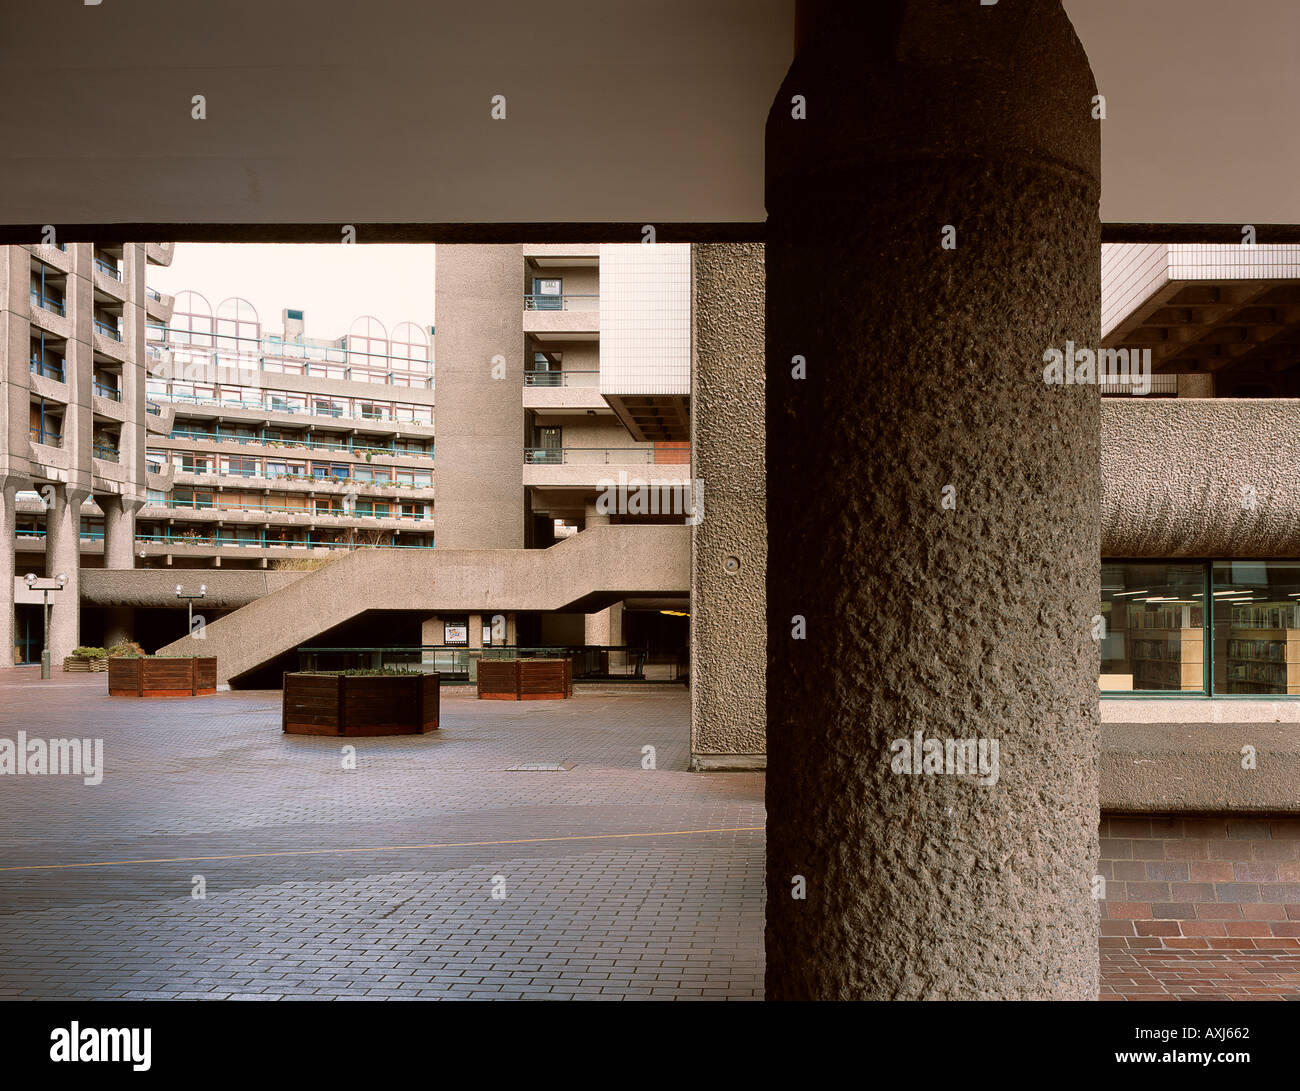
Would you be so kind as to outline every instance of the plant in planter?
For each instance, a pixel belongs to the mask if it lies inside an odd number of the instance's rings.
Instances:
[[[69,656],[65,657],[62,669],[66,672],[102,672],[108,669],[108,653],[104,648],[88,646],[77,646]]]

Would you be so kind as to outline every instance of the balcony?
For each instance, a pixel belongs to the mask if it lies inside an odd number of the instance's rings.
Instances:
[[[524,375],[525,386],[533,387],[599,387],[599,369],[569,370],[525,370]]]
[[[120,462],[120,451],[118,447],[107,444],[93,444],[93,456],[103,461],[114,463]]]
[[[31,442],[58,448],[62,448],[62,433],[46,427],[34,427],[29,429],[29,435]]]
[[[524,297],[525,310],[548,311],[566,310],[599,311],[599,294],[565,294],[559,295],[526,293]]]
[[[66,317],[65,303],[63,299],[47,295],[36,289],[31,289],[30,297],[33,304],[42,309],[47,310],[62,317]]]
[[[97,256],[94,259],[94,265],[97,270],[118,281],[122,281],[122,271],[116,263]]]
[[[38,354],[34,354],[30,359],[29,372],[60,382],[65,382],[64,361],[60,358],[56,363],[54,359],[45,358]]]
[[[112,401],[121,402],[121,393],[118,387],[100,382],[99,380],[93,380],[93,391],[95,395]]]
[[[93,319],[94,330],[119,343],[123,340],[119,325],[97,318]]]
[[[689,448],[674,448],[667,450],[659,450],[650,447],[580,448],[573,447],[555,448],[542,448],[530,447],[525,449],[525,463],[531,465],[632,465],[671,464],[681,465],[689,463]]]
[[[524,294],[523,330],[542,340],[594,340],[598,334],[600,323],[600,302],[598,294],[541,295],[543,294]]]

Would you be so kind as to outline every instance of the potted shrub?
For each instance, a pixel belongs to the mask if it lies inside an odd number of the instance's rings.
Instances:
[[[405,734],[422,734],[439,729],[440,691],[440,674],[396,669],[305,671],[285,673],[283,677],[282,729],[285,733],[336,736],[371,736]]]
[[[65,657],[63,664],[63,672],[103,672],[108,670],[108,653],[103,647],[77,646],[69,656]]]

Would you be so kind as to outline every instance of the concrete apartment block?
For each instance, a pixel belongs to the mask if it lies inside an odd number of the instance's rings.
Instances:
[[[0,247],[0,325],[5,365],[5,409],[0,436],[0,478],[3,482],[0,542],[0,643],[16,661],[38,627],[41,594],[30,592],[20,577],[29,571],[40,577],[67,576],[63,590],[51,594],[50,645],[52,661],[57,662],[80,642],[79,576],[85,539],[107,568],[128,568],[132,566],[135,515],[146,495],[146,435],[149,429],[145,384],[147,318],[166,312],[166,301],[146,288],[147,265],[170,263],[171,249],[160,244],[100,246],[90,243]],[[125,636],[118,619],[110,618],[110,637]]]
[[[267,328],[251,304],[234,297],[214,306],[197,292],[178,292],[169,323],[151,326],[148,397],[166,410],[165,425],[146,450],[149,489],[140,519],[137,547],[144,564],[170,568],[265,567],[306,558],[324,561],[335,551],[365,545],[429,548],[433,545],[434,400],[431,335],[426,326],[406,320],[389,330],[370,317],[357,318],[343,335],[327,341],[308,336],[308,317],[301,310],[283,310],[280,333]]]

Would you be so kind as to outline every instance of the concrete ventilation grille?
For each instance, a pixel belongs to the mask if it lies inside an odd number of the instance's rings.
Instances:
[[[574,767],[574,763],[559,763],[527,762],[509,766],[505,771],[550,772],[571,771]]]

